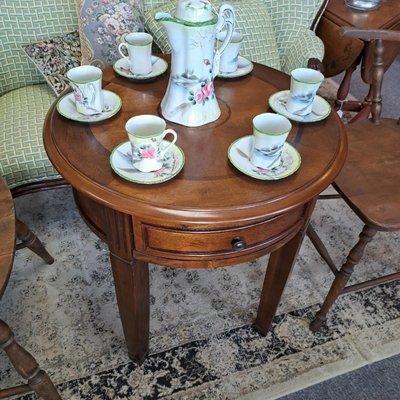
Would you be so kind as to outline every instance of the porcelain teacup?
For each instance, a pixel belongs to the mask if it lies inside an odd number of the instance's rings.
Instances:
[[[152,55],[152,43],[153,39],[151,35],[147,33],[143,32],[135,32],[127,34],[124,38],[124,42],[120,43],[118,47],[118,50],[122,57],[127,58],[129,62],[131,73],[139,75],[145,75],[149,74],[152,70],[151,53]],[[122,52],[125,47],[128,53],[128,57]]]
[[[250,157],[250,162],[257,167],[265,169],[268,169],[280,164],[283,147],[292,126],[289,120],[285,117],[281,115],[272,113],[262,113],[253,118],[253,145]]]
[[[311,113],[316,94],[325,76],[319,71],[307,68],[299,68],[291,71],[291,81],[289,98],[286,105],[286,109],[292,114],[295,114],[303,116],[307,115]]]
[[[98,67],[87,65],[72,68],[67,73],[67,77],[74,92],[74,101],[78,112],[85,115],[92,115],[101,113],[103,110],[102,76],[102,71]]]
[[[167,151],[177,141],[177,135],[175,131],[171,129],[166,129],[166,122],[160,117],[153,115],[140,115],[130,118],[127,122],[125,126],[131,144],[132,152],[132,160],[134,167],[143,172],[150,172],[159,170],[163,164],[163,159]],[[174,137],[171,143],[165,146],[163,142],[165,136],[170,133]]]
[[[238,59],[241,45],[243,40],[243,36],[238,32],[234,31],[232,35],[231,40],[228,44],[223,53],[221,54],[219,71],[225,73],[230,73],[235,72],[238,68]],[[228,33],[227,31],[223,31],[217,34],[217,40],[222,43],[223,43]]]

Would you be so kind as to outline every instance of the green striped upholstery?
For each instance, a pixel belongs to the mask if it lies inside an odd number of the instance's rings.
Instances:
[[[143,7],[144,11],[146,11],[159,6],[165,3],[168,0],[143,0]]]
[[[43,146],[42,132],[45,116],[50,106],[55,99],[54,94],[46,83],[45,84],[31,85],[11,91],[0,97],[0,175],[4,177],[11,188],[27,183],[59,177],[48,159]]]
[[[316,58],[322,61],[324,54],[324,45],[321,39],[318,38],[312,30],[301,30],[293,41],[287,48],[281,60],[282,64],[282,70],[289,74],[293,69],[306,66],[310,58]]]
[[[278,50],[282,58],[286,50],[296,38],[299,32],[309,29],[318,11],[321,7],[323,3],[323,0],[262,0],[265,4],[270,14],[276,35]]]
[[[8,91],[27,85],[43,82],[44,78],[37,70],[35,66],[27,57],[22,50],[21,45],[35,42],[41,39],[46,39],[56,35],[73,31],[78,26],[77,17],[74,0],[0,0],[0,95]]]

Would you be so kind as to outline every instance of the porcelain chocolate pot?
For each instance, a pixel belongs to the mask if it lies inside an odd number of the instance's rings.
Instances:
[[[168,13],[160,12],[155,15],[155,19],[165,26],[169,42],[172,48],[171,63],[171,73],[167,89],[161,104],[162,115],[167,120],[187,126],[194,127],[204,125],[218,119],[221,113],[215,93],[213,81],[219,70],[220,55],[225,49],[231,39],[235,23],[235,16],[233,8],[226,4],[221,6],[217,15],[208,0],[180,0],[173,16]],[[216,49],[216,34],[222,30],[227,30],[226,38],[220,47]]]

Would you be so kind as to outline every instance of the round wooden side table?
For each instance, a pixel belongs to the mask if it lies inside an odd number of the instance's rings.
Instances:
[[[234,81],[217,80],[215,84],[222,115],[216,122],[197,128],[190,128],[168,123],[178,134],[178,142],[186,155],[186,163],[180,174],[170,181],[155,186],[141,185],[125,181],[113,173],[109,163],[110,151],[120,143],[128,139],[123,126],[131,116],[142,114],[160,114],[159,106],[167,85],[168,73],[155,81],[147,83],[135,83],[117,76],[110,67],[103,72],[104,86],[119,95],[123,101],[121,112],[112,119],[93,125],[76,123],[59,115],[54,104],[49,111],[44,125],[44,142],[49,158],[60,173],[73,187],[75,200],[83,218],[95,233],[107,242],[109,248],[117,299],[129,355],[134,360],[142,360],[148,352],[149,340],[149,285],[148,262],[175,268],[213,268],[238,264],[271,253],[255,325],[262,334],[267,333],[304,236],[317,197],[334,179],[344,164],[347,148],[345,130],[336,113],[332,113],[325,121],[310,125],[294,125],[288,140],[299,150],[303,162],[298,172],[284,180],[268,182],[251,179],[238,171],[228,162],[227,149],[234,140],[252,132],[252,119],[255,115],[267,111],[267,98],[275,92],[289,87],[289,77],[278,71],[256,64],[251,75]]]

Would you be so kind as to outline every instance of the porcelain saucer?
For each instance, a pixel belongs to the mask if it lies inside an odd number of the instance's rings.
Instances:
[[[291,175],[297,171],[301,164],[301,157],[297,150],[287,142],[285,142],[282,152],[281,162],[269,169],[264,169],[254,166],[250,161],[250,155],[253,144],[253,135],[248,135],[250,136],[241,137],[231,144],[228,150],[228,157],[231,163],[240,171],[246,175],[259,180],[277,180],[285,178]]]
[[[104,101],[104,109],[102,113],[91,115],[85,115],[78,112],[75,105],[73,93],[69,93],[60,98],[57,104],[57,109],[60,114],[66,118],[76,121],[80,122],[93,123],[102,121],[108,119],[117,114],[120,109],[122,105],[122,101],[120,97],[116,94],[110,91],[106,90],[102,90]]]
[[[131,158],[131,143],[128,141],[117,146],[112,152],[110,156],[110,161],[111,167],[115,173],[124,179],[135,183],[144,184],[158,184],[169,180],[176,176],[183,168],[185,161],[185,157],[181,148],[174,143],[164,156],[162,169],[148,173],[142,172],[138,170],[132,165]],[[168,141],[163,141],[166,147],[170,142]]]
[[[290,113],[286,108],[286,103],[288,99],[290,93],[289,89],[275,93],[269,99],[269,105],[275,112],[284,116],[291,120],[298,122],[305,123],[311,123],[323,120],[329,116],[331,111],[331,106],[326,100],[321,97],[317,95],[314,102],[312,112],[305,116],[298,115]]]
[[[152,71],[148,74],[144,75],[134,74],[130,71],[128,58],[122,58],[115,62],[113,66],[114,71],[121,76],[128,78],[132,80],[141,81],[150,80],[155,78],[161,75],[166,71],[168,67],[168,63],[163,59],[156,56],[152,56]]]
[[[252,71],[254,66],[252,62],[249,60],[239,55],[238,60],[238,68],[236,71],[229,73],[225,73],[220,71],[217,76],[217,77],[227,79],[233,79],[238,78],[244,76],[248,74]]]

